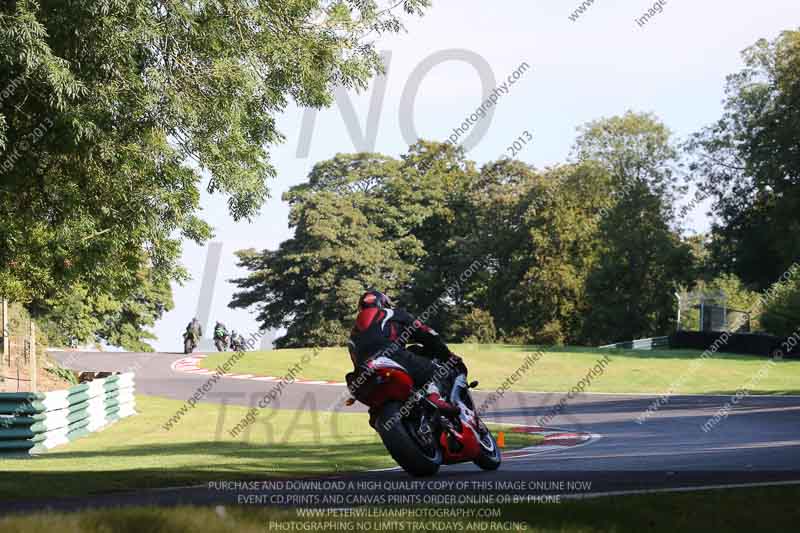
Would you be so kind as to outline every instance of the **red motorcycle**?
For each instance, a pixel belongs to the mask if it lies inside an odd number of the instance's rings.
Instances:
[[[449,398],[450,403],[459,409],[459,414],[446,416],[432,403],[428,401],[424,393],[414,388],[411,376],[400,364],[387,357],[381,356],[369,360],[359,373],[351,373],[346,376],[349,389],[355,398],[348,401],[349,406],[357,400],[369,406],[371,415],[370,422],[379,434],[386,448],[397,463],[409,474],[415,476],[433,476],[443,464],[451,464],[471,461],[484,470],[495,470],[501,465],[501,453],[492,434],[479,418],[469,391],[478,385],[477,381],[466,383],[467,370],[462,363],[451,380],[449,393],[442,391],[443,397]]]

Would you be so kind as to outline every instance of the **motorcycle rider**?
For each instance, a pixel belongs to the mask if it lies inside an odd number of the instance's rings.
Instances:
[[[185,338],[190,338],[195,346],[197,345],[199,341],[202,336],[202,327],[198,319],[195,316],[186,327]]]
[[[403,309],[395,308],[391,300],[387,295],[375,290],[369,290],[362,295],[358,304],[358,314],[348,342],[351,358],[357,372],[363,371],[363,365],[370,359],[377,356],[386,356],[403,366],[411,376],[416,387],[420,388],[424,387],[427,399],[445,414],[455,414],[459,409],[441,397],[441,391],[444,387],[442,372],[437,372],[440,367],[433,361],[447,362],[447,366],[463,365],[461,358],[451,352],[435,331]],[[409,341],[422,344],[424,348],[424,355],[409,351],[406,347]]]
[[[218,320],[215,324],[213,338],[215,342],[220,341],[224,344],[227,344],[228,331],[223,323]]]
[[[230,336],[230,348],[235,351],[245,351],[245,345],[243,336],[239,334],[233,329]]]

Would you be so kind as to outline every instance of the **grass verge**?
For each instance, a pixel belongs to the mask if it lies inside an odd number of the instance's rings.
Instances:
[[[0,457],[0,500],[78,496],[103,492],[207,483],[214,480],[262,480],[270,476],[320,474],[395,466],[376,433],[369,427],[366,413],[348,413],[290,410],[265,410],[248,431],[236,438],[230,437],[228,431],[248,412],[246,407],[201,403],[191,410],[168,432],[162,426],[184,402],[151,397],[137,396],[138,415],[120,421],[104,430],[39,456],[13,459]],[[509,449],[537,444],[542,437],[507,433],[506,444]]]
[[[750,382],[767,361],[764,357],[719,353],[704,360],[696,370],[691,371],[691,363],[699,358],[700,352],[688,350],[657,350],[651,351],[568,348],[545,348],[542,357],[525,371],[513,386],[514,390],[553,392],[568,391],[584,378],[603,356],[609,356],[601,376],[593,377],[585,391],[615,393],[646,393],[661,394],[680,383],[673,393],[733,394]],[[460,344],[450,346],[468,363],[471,377],[480,380],[482,390],[490,390],[500,386],[509,375],[525,365],[525,358],[540,348],[530,346]],[[304,354],[312,354],[311,349],[284,349],[262,352],[248,352],[230,371],[260,375],[285,376],[288,370],[300,362]],[[306,364],[301,366],[298,377],[310,379],[343,380],[344,375],[353,369],[346,348],[324,348]],[[766,376],[758,381],[758,390],[751,390],[750,394],[800,394],[800,360],[783,360],[775,363]],[[200,363],[203,367],[213,369],[227,360],[230,354],[211,354]]]
[[[28,533],[51,530],[63,533],[137,533],[144,530],[155,533],[201,531],[211,533],[231,532],[250,533],[278,530],[300,531],[511,531],[582,533],[607,532],[728,532],[793,531],[800,516],[796,503],[800,495],[800,487],[741,489],[601,498],[582,501],[567,501],[557,504],[528,504],[496,507],[501,516],[494,518],[416,518],[396,519],[355,517],[305,518],[299,517],[296,510],[252,507],[225,507],[133,508],[88,511],[79,513],[40,513],[0,518],[0,531],[7,533]]]

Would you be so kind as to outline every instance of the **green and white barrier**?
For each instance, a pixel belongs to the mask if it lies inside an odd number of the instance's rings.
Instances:
[[[133,372],[115,375],[74,386],[66,390],[43,393],[0,393],[0,452],[22,452],[35,453],[44,451],[102,429],[117,420],[136,414],[134,393],[135,385]]]
[[[601,346],[598,348],[603,349],[624,349],[647,350],[651,350],[655,348],[669,348],[669,337],[661,337],[649,338],[617,343]]]

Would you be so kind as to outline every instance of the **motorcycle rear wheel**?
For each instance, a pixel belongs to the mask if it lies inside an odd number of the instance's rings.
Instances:
[[[434,442],[432,450],[425,450],[419,442],[409,433],[408,422],[400,416],[401,402],[388,402],[382,408],[377,421],[376,428],[386,448],[397,463],[409,474],[416,477],[432,476],[438,472],[443,460],[442,452],[439,446]]]

